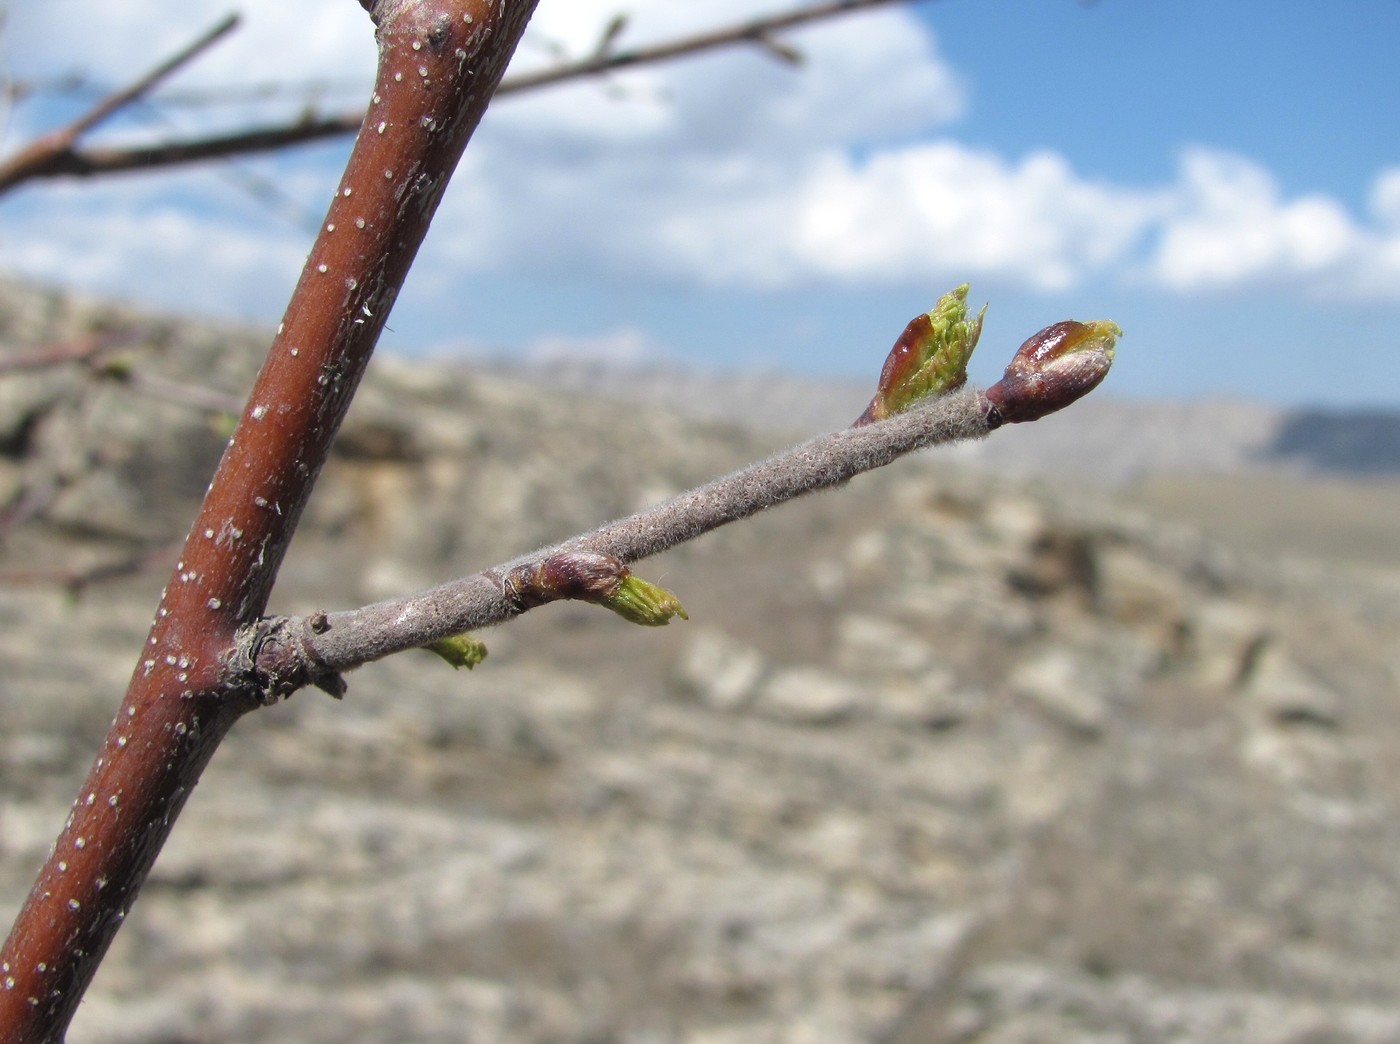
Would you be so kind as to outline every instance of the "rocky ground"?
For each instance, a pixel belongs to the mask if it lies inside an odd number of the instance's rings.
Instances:
[[[590,606],[551,606],[486,635],[491,657],[470,675],[413,654],[357,671],[343,704],[310,692],[244,720],[214,759],[74,1024],[72,1042],[685,1042],[1095,1042],[1388,1042],[1400,1039],[1400,685],[1395,572],[1283,558],[1274,547],[1229,545],[1042,474],[1039,484],[972,471],[934,452],[704,539],[641,570],[682,597],[692,620],[644,631]],[[226,432],[185,390],[90,378],[75,366],[0,379],[0,503],[41,505],[0,552],[0,823],[0,910],[16,911],[108,723],[142,640],[173,540],[188,522]],[[779,436],[514,380],[384,360],[377,363],[285,571],[278,608],[338,608],[478,568],[678,490],[778,446]],[[132,372],[236,394],[257,361],[257,333],[150,321],[13,288],[0,295],[0,348],[15,349],[103,323],[147,331],[127,352]],[[145,556],[161,565],[69,594],[54,576]]]

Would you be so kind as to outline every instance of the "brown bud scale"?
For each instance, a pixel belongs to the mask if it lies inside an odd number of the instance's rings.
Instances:
[[[614,595],[630,572],[629,568],[614,556],[589,552],[564,552],[537,562],[527,563],[509,570],[502,580],[502,589],[507,599],[522,611],[560,600],[576,600],[600,602]]]
[[[1036,420],[1064,408],[1094,389],[1107,375],[1113,359],[1115,336],[1121,332],[1111,323],[1086,323],[1070,320],[1053,324],[1028,338],[1014,355],[1001,380],[987,389],[986,396],[1004,424]]]

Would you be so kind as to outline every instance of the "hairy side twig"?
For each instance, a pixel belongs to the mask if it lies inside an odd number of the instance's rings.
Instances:
[[[420,647],[455,634],[499,623],[551,600],[588,597],[587,587],[537,584],[523,592],[518,578],[584,561],[592,574],[618,574],[624,566],[685,543],[728,523],[741,520],[793,498],[832,487],[923,447],[985,436],[1003,421],[982,391],[964,391],[930,401],[886,421],[827,434],[598,529],[477,574],[410,595],[351,611],[316,614],[312,617],[264,621],[246,630],[243,639],[250,667],[270,695],[280,695],[310,683],[343,692],[338,673],[403,650]]]
[[[983,437],[1003,424],[1032,421],[1071,404],[1102,382],[1111,365],[1118,329],[1112,322],[1060,322],[1035,333],[1017,349],[1001,380],[984,391],[964,388],[967,362],[981,332],[982,316],[967,320],[966,285],[942,297],[931,312],[911,322],[893,348],[882,374],[877,402],[896,403],[895,412],[869,411],[849,428],[819,437],[598,529],[477,574],[412,595],[345,612],[319,612],[308,618],[265,620],[244,629],[240,641],[244,666],[255,684],[272,698],[312,683],[338,696],[345,690],[339,673],[402,650],[425,646],[463,632],[496,624],[550,601],[575,598],[605,602],[627,575],[626,566],[794,498],[841,484],[923,447]],[[926,367],[908,364],[909,360],[933,364],[934,378]]]

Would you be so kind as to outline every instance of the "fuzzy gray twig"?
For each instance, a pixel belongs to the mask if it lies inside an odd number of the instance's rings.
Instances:
[[[414,594],[357,609],[265,623],[248,636],[251,665],[275,691],[287,692],[309,681],[338,692],[334,675],[382,657],[513,618],[528,608],[506,578],[542,564],[603,555],[625,565],[685,543],[727,523],[744,519],[785,501],[834,486],[927,446],[983,437],[1001,424],[999,413],[981,390],[966,389],[925,402],[881,422],[825,434],[600,528],[485,571]]]

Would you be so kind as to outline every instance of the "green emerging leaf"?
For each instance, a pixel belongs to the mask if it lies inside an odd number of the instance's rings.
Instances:
[[[601,599],[600,603],[630,622],[646,626],[661,626],[667,624],[674,615],[688,620],[688,615],[674,594],[633,574],[629,573],[621,582],[614,593]]]
[[[465,668],[470,670],[485,659],[487,652],[485,644],[469,634],[461,634],[432,642],[422,648],[439,656],[455,669]]]
[[[863,421],[880,420],[904,411],[922,399],[939,396],[957,389],[965,382],[968,362],[980,336],[986,305],[972,319],[968,318],[967,300],[969,285],[963,284],[941,297],[930,311],[910,322],[889,354],[883,367],[876,395]]]

